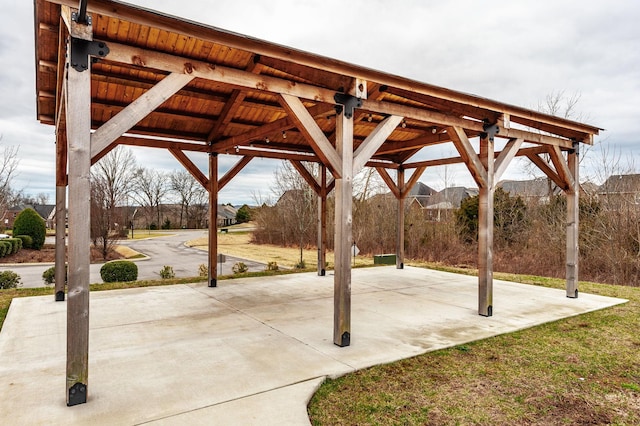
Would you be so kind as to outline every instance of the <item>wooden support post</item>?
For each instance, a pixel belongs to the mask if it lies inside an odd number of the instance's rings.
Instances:
[[[72,67],[68,67],[66,116],[69,164],[69,258],[67,320],[67,361],[66,372],[67,406],[81,404],[87,402],[89,325],[89,311],[90,221],[88,215],[90,208],[90,175],[91,155],[90,151],[91,123],[91,70],[78,71]]]
[[[580,190],[579,179],[579,142],[575,142],[573,149],[568,152],[568,168],[573,181],[573,186],[566,192],[567,200],[567,220],[566,243],[566,295],[570,298],[578,298],[578,274],[579,252],[579,194]]]
[[[218,253],[217,246],[217,220],[218,188],[218,153],[209,153],[209,184],[208,188],[209,196],[209,221],[208,244],[209,248],[208,253],[208,287],[217,287],[217,257]]]
[[[404,269],[404,240],[405,210],[405,197],[403,196],[405,184],[404,179],[404,168],[400,167],[397,171],[397,187],[401,195],[398,199],[397,224],[396,260],[396,265],[397,269]]]
[[[55,241],[55,301],[65,301],[66,267],[65,255],[66,251],[66,186],[56,185],[56,219],[55,224],[56,228]]]
[[[55,225],[56,229],[55,246],[55,301],[65,301],[65,288],[67,279],[65,254],[66,250],[66,195],[67,175],[67,140],[65,132],[57,131],[56,152],[56,216]]]
[[[488,137],[480,138],[480,160],[486,172],[484,185],[481,185],[479,189],[479,197],[478,218],[479,222],[478,241],[478,263],[479,293],[479,314],[483,316],[492,316],[493,306],[493,268],[492,261],[493,257],[494,193],[494,143],[492,138]]]
[[[320,192],[318,195],[318,221],[317,226],[318,230],[317,239],[317,248],[318,252],[317,263],[318,276],[326,276],[326,256],[327,234],[327,197],[328,193],[326,180],[327,176],[327,169],[325,165],[320,165]]]
[[[336,149],[339,159],[333,164],[339,164],[341,168],[339,175],[336,179],[335,233],[334,244],[335,259],[334,282],[334,344],[343,347],[350,345],[351,314],[351,275],[352,221],[353,137],[353,118],[347,118],[343,111],[336,115]]]

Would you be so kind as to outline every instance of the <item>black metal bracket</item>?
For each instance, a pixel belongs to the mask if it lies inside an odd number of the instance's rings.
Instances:
[[[484,139],[488,138],[490,141],[494,141],[494,138],[496,134],[498,134],[500,129],[498,125],[494,123],[495,124],[490,124],[486,122],[483,124],[483,128],[484,132],[481,133],[481,138]]]
[[[55,293],[55,301],[64,301],[65,299],[65,292],[63,291],[59,291]]]
[[[109,49],[105,42],[97,41],[89,41],[73,37],[71,37],[71,66],[78,71],[82,72],[89,69],[89,56],[102,58],[106,57],[109,52]]]
[[[341,342],[337,346],[341,347],[345,347],[350,346],[350,333],[348,332],[344,332],[341,337]]]
[[[572,149],[568,151],[571,153],[574,153],[579,156],[580,154],[580,142],[575,139],[572,139]]]
[[[80,0],[79,3],[78,12],[72,12],[72,20],[80,24],[87,25],[91,25],[91,16],[87,15],[87,4],[88,0]]]
[[[87,385],[80,383],[75,383],[69,390],[69,394],[68,399],[67,406],[72,406],[82,404],[87,402]]]
[[[209,287],[214,288],[212,287],[217,287],[217,278],[212,278],[209,283],[208,286]]]
[[[334,100],[340,105],[336,105],[336,112],[339,113],[344,111],[345,118],[352,118],[353,116],[354,109],[362,106],[362,102],[361,99],[354,96],[342,93],[336,93],[334,96]],[[343,106],[344,108],[340,107]]]

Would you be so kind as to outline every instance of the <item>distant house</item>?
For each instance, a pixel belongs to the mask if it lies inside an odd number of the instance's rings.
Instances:
[[[228,205],[218,205],[217,211],[217,215],[218,225],[220,227],[230,226],[236,224],[236,218],[237,210],[234,206],[226,204]]]
[[[598,188],[597,195],[600,200],[611,203],[623,203],[627,204],[640,205],[640,174],[628,174],[624,175],[612,175]]]
[[[426,207],[430,219],[440,221],[448,217],[454,209],[458,209],[464,199],[478,195],[478,188],[454,187],[448,187],[432,195]]]
[[[23,210],[29,208],[34,209],[44,220],[47,228],[52,229],[55,227],[55,205],[32,205],[22,204],[20,205],[14,206],[8,209],[2,219],[2,225],[7,229],[12,229],[16,218]]]
[[[533,202],[543,204],[548,203],[551,195],[557,195],[563,192],[554,182],[545,177],[541,177],[528,180],[519,181],[515,180],[505,180],[498,183],[497,186],[501,188],[511,196],[519,196],[526,202]]]
[[[413,187],[406,198],[407,202],[406,204],[409,206],[416,202],[419,207],[424,208],[427,206],[432,196],[437,193],[437,191],[421,182],[417,182]]]

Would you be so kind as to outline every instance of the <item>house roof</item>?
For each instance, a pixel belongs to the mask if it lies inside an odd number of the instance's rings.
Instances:
[[[270,157],[327,163],[326,150],[318,147],[308,129],[304,129],[287,96],[300,101],[318,129],[334,144],[336,105],[345,103],[343,93],[352,94],[359,104],[354,115],[354,149],[358,148],[380,123],[391,115],[403,117],[403,125],[395,127],[368,164],[391,168],[404,164],[423,147],[452,141],[446,130],[453,126],[463,129],[469,138],[485,132],[485,122],[500,124],[499,138],[520,138],[537,146],[558,146],[562,149],[571,149],[574,140],[590,144],[599,128],[496,101],[420,82],[302,51],[112,0],[88,0],[87,5],[92,27],[74,23],[70,17],[77,0],[35,0],[36,91],[38,120],[46,124],[57,124],[64,135],[65,121],[62,96],[65,71],[65,40],[70,30],[76,38],[84,38],[100,43],[93,54],[98,60],[91,65],[91,126],[98,129],[136,100],[146,95],[162,81],[168,85],[194,77],[151,112],[127,129],[114,143],[255,157]],[[96,161],[115,144],[92,147],[92,160]]]
[[[459,208],[463,200],[470,197],[478,195],[478,189],[474,188],[458,187],[448,187],[432,195],[426,208],[429,209],[444,209]]]
[[[623,175],[612,175],[599,187],[597,193],[600,194],[608,194],[615,193],[619,194],[630,193],[640,193],[640,174],[625,174]]]
[[[549,185],[551,185],[551,190],[553,194],[557,194],[561,192],[557,185],[545,177],[538,178],[527,180],[503,180],[496,185],[513,196],[519,196],[529,198],[540,198],[549,196]]]

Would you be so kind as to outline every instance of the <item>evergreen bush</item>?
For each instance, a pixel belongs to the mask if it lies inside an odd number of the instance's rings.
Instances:
[[[44,271],[42,275],[43,280],[46,285],[50,285],[55,283],[55,266],[53,266]],[[67,282],[68,276],[68,268],[69,267],[65,266],[65,283]]]
[[[0,271],[0,289],[12,289],[21,286],[21,280],[19,275],[12,271],[9,270],[5,271]]]
[[[6,243],[2,240],[0,240],[0,257],[2,257],[6,256],[8,251],[10,251],[11,247],[11,245],[10,243]]]
[[[248,271],[248,268],[245,263],[241,262],[237,262],[237,263],[233,265],[232,270],[234,274],[238,274],[243,273]]]
[[[136,264],[130,261],[121,260],[106,263],[101,267],[100,272],[101,277],[104,282],[118,282],[137,281],[138,269]]]
[[[31,236],[27,235],[18,235],[14,238],[18,238],[22,240],[22,248],[28,249],[32,248],[33,243],[33,239]]]
[[[27,235],[32,237],[32,249],[40,250],[44,244],[46,233],[46,225],[44,219],[34,210],[29,207],[18,214],[15,220],[13,230],[13,235]]]
[[[11,248],[7,255],[16,254],[22,247],[22,240],[18,238],[9,238],[4,240],[6,242],[10,244]]]

